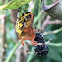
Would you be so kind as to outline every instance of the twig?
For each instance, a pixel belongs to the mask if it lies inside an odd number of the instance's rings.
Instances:
[[[50,21],[50,18],[52,17],[48,16],[47,17],[45,21],[44,21],[41,28],[40,29],[41,32],[43,32],[45,28],[48,24],[62,24],[62,21],[57,20],[55,21]]]
[[[46,32],[42,33],[42,35],[46,35],[54,33],[55,34],[62,31],[62,27],[53,31]]]
[[[47,16],[46,20],[44,21],[41,28],[40,27],[40,31],[42,31],[43,32],[48,23],[50,19],[50,16]]]
[[[21,45],[20,44],[15,53],[16,54],[16,59],[15,62],[21,62],[21,57],[20,57],[22,55],[23,52],[23,55],[24,55],[24,52],[23,51],[25,51],[23,50],[23,45],[22,44]],[[22,53],[21,53],[22,52]],[[24,59],[23,59],[24,60]]]
[[[4,14],[2,15],[0,15],[0,19],[5,18],[7,16]]]
[[[62,21],[57,20],[55,21],[49,21],[48,24],[62,24]]]
[[[57,46],[62,46],[62,43],[50,43],[52,42],[48,43],[47,45],[54,46],[59,47]]]
[[[5,55],[6,51],[5,53],[6,43],[6,35],[5,24],[6,16],[6,15],[4,14],[0,15],[0,17],[1,25],[0,23],[1,27],[1,29],[0,27],[1,31],[0,34],[1,32],[0,37],[1,37],[0,40],[1,38],[0,43],[0,62],[3,62],[5,59]]]
[[[15,25],[16,23],[17,18],[17,14],[18,10],[16,9],[12,9],[10,10],[9,10],[12,17],[11,18],[12,23]]]
[[[27,61],[25,62],[30,62],[31,58],[32,60],[33,54],[30,54],[28,57]],[[32,46],[31,52],[35,53],[33,52],[34,50],[34,48]]]

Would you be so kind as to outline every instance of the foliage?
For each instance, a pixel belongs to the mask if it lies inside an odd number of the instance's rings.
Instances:
[[[26,4],[32,0],[13,0],[11,1],[6,4],[2,6],[0,6],[0,10],[5,9],[16,9],[25,4]]]
[[[52,38],[51,42],[48,46],[49,48],[49,52],[47,56],[39,56],[35,54],[30,54],[26,55],[29,56],[27,58],[27,62],[62,62],[62,31],[61,33],[62,29],[60,32],[48,34],[44,36],[45,40],[46,41],[50,39],[51,38]],[[15,60],[15,56],[11,56],[15,53],[15,51],[17,48],[21,43],[21,41],[20,41],[16,44],[13,39],[17,40],[16,37],[15,33],[14,24],[10,21],[11,19],[10,14],[8,10],[5,10],[5,14],[7,15],[6,24],[6,30],[7,34],[6,32],[7,42],[6,55],[5,56],[7,60],[5,61],[8,62],[14,62]],[[39,28],[41,28],[42,25],[44,20],[46,19],[42,20],[45,13],[46,12],[41,13],[41,9],[42,11],[41,6],[41,2],[38,0],[34,0],[34,9],[31,11],[33,12],[35,17],[34,20],[34,25],[32,26]],[[20,14],[22,14],[25,7],[26,6],[27,7],[27,11],[29,6],[28,6],[27,2],[28,3],[32,0],[13,0],[9,2],[3,6],[0,7],[0,10],[5,9],[16,9],[20,7],[21,5],[21,7],[20,11],[21,9]],[[51,26],[51,24],[47,26],[46,27],[44,31],[45,32],[53,31],[58,30],[62,27],[62,25],[57,24],[56,26],[56,24],[52,24]],[[49,1],[51,0],[47,0],[48,4],[52,3],[53,2],[50,2],[54,0]],[[51,21],[55,21],[56,20],[52,18]],[[59,43],[59,45],[58,47],[56,43]],[[30,51],[33,51],[33,47],[32,50]],[[0,2],[1,4],[1,0]],[[26,3],[27,5],[25,5]],[[60,44],[61,42],[61,46]],[[13,48],[14,46],[14,50]]]

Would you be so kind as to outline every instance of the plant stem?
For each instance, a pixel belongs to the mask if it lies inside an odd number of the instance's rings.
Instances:
[[[12,51],[8,57],[5,62],[9,62],[13,55],[16,50],[21,43],[21,41],[19,41],[14,47]]]
[[[57,46],[62,46],[62,43],[50,43],[52,42],[48,43],[47,45],[54,46],[59,47]]]
[[[45,32],[41,34],[43,35],[53,34],[54,33],[55,34],[62,31],[62,27],[53,31]]]

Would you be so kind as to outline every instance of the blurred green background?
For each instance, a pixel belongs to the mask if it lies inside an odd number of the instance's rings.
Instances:
[[[17,18],[17,9],[3,9],[5,10],[1,10],[0,13],[0,62],[4,62],[8,57],[11,53],[11,51],[12,51],[14,47],[18,42],[19,41],[18,36],[15,31],[15,25]],[[8,62],[62,62],[62,46],[58,45],[60,46],[56,46],[54,45],[55,46],[49,45],[48,44],[49,50],[49,54],[48,52],[47,56],[39,56],[35,54],[29,54],[25,53],[24,48],[21,44],[16,50],[16,53],[15,51],[13,56],[12,56],[10,61]],[[49,16],[43,11],[41,7],[41,3],[40,0],[31,0],[33,1],[28,2],[30,3],[24,4],[20,7],[20,14],[21,16],[23,12],[24,14],[24,10],[26,6],[26,10],[33,13],[34,15],[34,22],[33,26],[36,27],[38,28],[36,29],[41,29],[41,33],[53,31],[57,29],[58,31],[62,26],[62,24],[59,23],[55,24],[57,23],[49,24],[48,24],[44,27],[45,20],[53,21],[53,22],[57,20],[55,19],[50,17],[50,19],[48,19]],[[52,33],[45,35],[44,36],[45,41],[50,40],[48,39],[52,38],[51,43],[62,43],[62,31],[56,33]],[[45,4],[48,5],[52,4],[53,3],[58,1],[56,0],[45,0]],[[1,6],[8,3],[10,0],[0,0],[0,6]],[[33,47],[34,46],[29,46],[30,52],[31,50]]]

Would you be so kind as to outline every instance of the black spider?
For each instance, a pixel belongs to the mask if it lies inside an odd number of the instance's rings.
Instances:
[[[34,49],[35,53],[41,56],[46,56],[48,54],[49,50],[48,46],[46,45],[38,45],[34,46],[35,48]],[[43,37],[40,33],[36,33],[36,36],[34,40],[38,42],[36,43],[45,43],[45,41]]]

